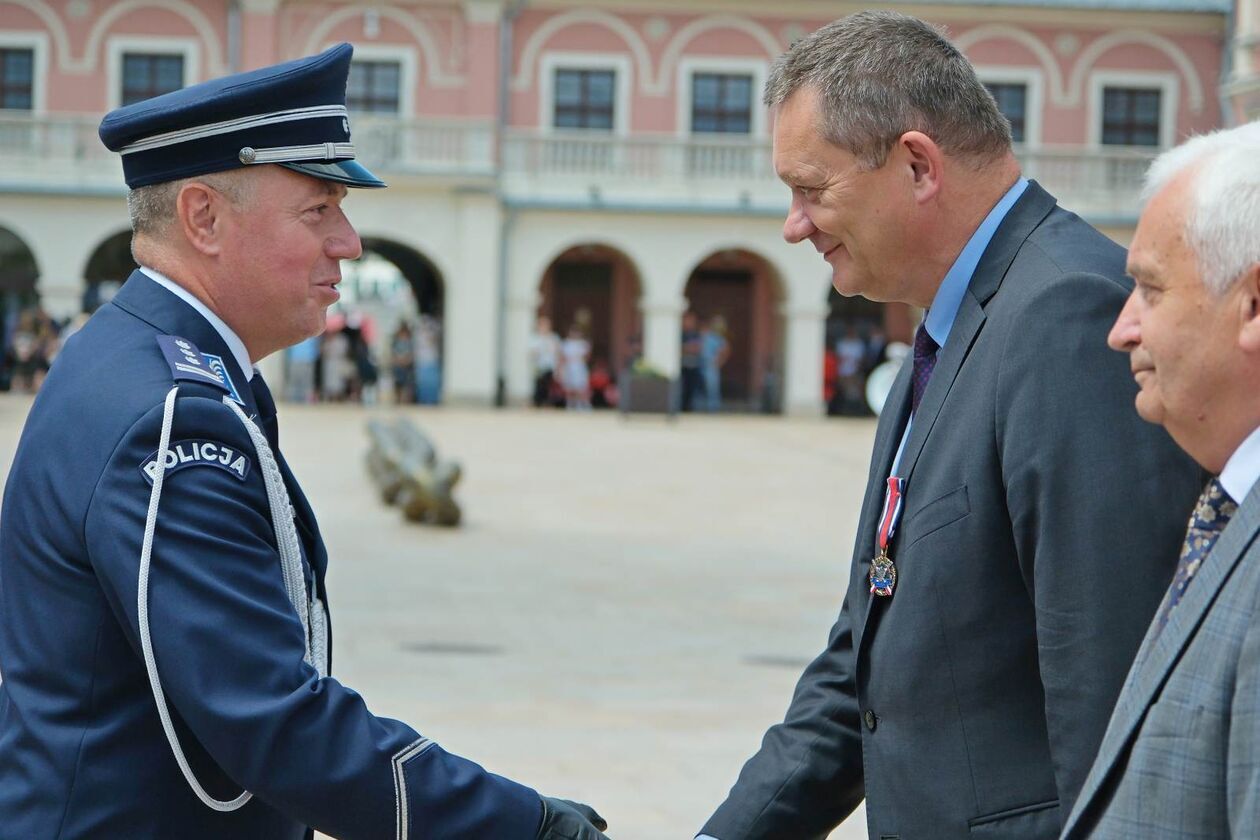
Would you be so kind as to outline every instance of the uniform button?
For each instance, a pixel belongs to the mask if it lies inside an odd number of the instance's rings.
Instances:
[[[863,716],[865,724],[870,731],[875,731],[877,724],[877,718],[873,710],[869,709],[865,711]]]

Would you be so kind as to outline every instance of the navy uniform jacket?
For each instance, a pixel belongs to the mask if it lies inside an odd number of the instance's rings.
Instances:
[[[360,695],[304,663],[307,637],[285,590],[270,510],[254,446],[218,385],[181,381],[170,442],[180,453],[165,476],[151,562],[148,608],[154,654],[178,738],[196,776],[215,799],[231,800],[247,788],[255,796],[237,811],[219,812],[201,803],[185,780],[162,730],[141,651],[137,610],[138,569],[152,484],[142,469],[158,450],[164,400],[175,379],[157,337],[177,335],[206,354],[220,357],[248,415],[259,417],[276,445],[268,397],[257,399],[220,335],[199,313],[149,278],[137,272],[63,349],[32,408],[5,488],[0,533],[0,838],[301,838],[313,828],[341,838],[535,838],[542,813],[538,794],[445,751],[401,722],[372,715]],[[298,526],[308,588],[325,604],[324,578],[327,557],[312,511],[277,451]]]

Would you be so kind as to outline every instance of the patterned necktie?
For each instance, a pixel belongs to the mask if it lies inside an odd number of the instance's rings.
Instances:
[[[270,391],[261,374],[256,371],[250,381],[250,385],[258,412],[257,421],[273,451],[278,451],[278,427],[276,415],[276,405]]]
[[[938,346],[926,330],[925,323],[921,323],[916,331],[913,354],[912,391],[912,413],[916,413],[936,363]]]
[[[1189,584],[1210,552],[1217,539],[1237,510],[1237,505],[1224,489],[1218,479],[1213,478],[1205,488],[1191,516],[1179,563],[1169,590],[1159,612],[1158,622],[1160,631],[1167,622],[1172,610],[1182,598]]]

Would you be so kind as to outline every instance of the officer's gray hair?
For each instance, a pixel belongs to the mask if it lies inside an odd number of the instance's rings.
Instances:
[[[251,187],[253,180],[242,176],[243,170],[229,170],[222,172],[203,174],[188,178],[135,188],[128,193],[127,202],[133,233],[137,235],[158,236],[166,232],[176,213],[176,201],[180,191],[187,184],[196,182],[205,184],[225,196],[233,206],[240,207],[248,201],[252,193]]]
[[[780,105],[801,88],[813,88],[820,97],[820,128],[826,140],[852,153],[864,167],[874,169],[882,166],[898,136],[915,129],[931,137],[946,153],[978,166],[989,163],[1009,152],[1011,144],[1010,126],[967,59],[947,40],[942,31],[917,18],[890,11],[863,11],[830,23],[797,42],[773,63],[764,91],[764,103],[769,107]]]
[[[1253,265],[1260,262],[1260,207],[1260,125],[1260,121],[1195,137],[1160,155],[1148,169],[1142,200],[1148,200],[1181,174],[1193,169],[1191,190],[1184,229],[1187,242],[1194,253],[1203,283],[1210,292],[1221,296]]]

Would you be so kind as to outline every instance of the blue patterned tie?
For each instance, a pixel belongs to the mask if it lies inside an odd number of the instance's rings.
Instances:
[[[1167,622],[1172,610],[1184,595],[1186,589],[1208,555],[1221,533],[1237,510],[1237,505],[1224,489],[1218,479],[1213,478],[1204,489],[1192,514],[1174,578],[1159,613],[1158,621],[1160,631]]]
[[[938,345],[926,330],[925,323],[921,323],[916,331],[913,354],[912,389],[912,413],[916,412],[935,366],[937,355]]]

